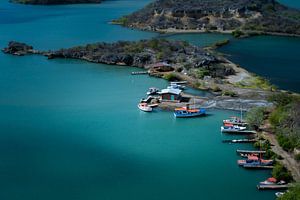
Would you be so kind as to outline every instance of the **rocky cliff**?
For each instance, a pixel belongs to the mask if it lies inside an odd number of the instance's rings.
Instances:
[[[300,35],[300,11],[286,7],[274,0],[157,0],[138,11],[114,21],[115,22],[127,26],[145,30],[158,31],[178,31],[189,30],[208,31],[231,32],[236,30],[243,31],[270,33],[293,34]]]
[[[30,4],[34,4],[45,5],[49,5],[66,4],[72,4],[89,3],[99,3],[103,0],[12,0],[10,1],[15,3]]]

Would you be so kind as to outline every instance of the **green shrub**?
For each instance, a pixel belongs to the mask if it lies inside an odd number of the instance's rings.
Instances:
[[[272,171],[272,176],[276,178],[278,180],[285,180],[283,181],[289,182],[293,180],[293,179],[289,171],[280,163],[276,163]]]
[[[227,90],[226,90],[222,92],[222,96],[227,96],[236,97],[237,95],[235,92]]]
[[[197,72],[197,76],[196,74],[197,78],[202,79],[205,77],[203,76],[208,76],[209,74],[209,70],[203,69],[198,69]]]
[[[296,146],[294,141],[290,138],[285,136],[286,135],[281,134],[278,134],[277,137],[278,142],[281,147],[286,151],[290,152],[293,151],[293,150]]]
[[[237,38],[242,36],[246,34],[245,33],[238,29],[236,31],[235,29],[232,33],[233,36]]]
[[[264,114],[266,109],[262,107],[256,107],[254,108],[253,108],[249,111],[247,112],[246,119],[249,124],[250,127],[256,130],[260,127],[264,120]]]
[[[300,161],[300,153],[299,153],[295,155],[294,158],[295,160]]]
[[[176,74],[172,73],[167,73],[169,74],[166,74],[162,77],[165,79],[169,81],[175,81],[179,80],[179,79]]]
[[[290,187],[288,191],[284,193],[285,194],[277,199],[280,200],[299,200],[300,198],[300,183],[296,183],[298,184],[295,184],[291,187]]]

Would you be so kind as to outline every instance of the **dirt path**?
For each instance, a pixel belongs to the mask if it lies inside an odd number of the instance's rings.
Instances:
[[[263,132],[263,135],[270,141],[273,146],[272,147],[272,151],[284,158],[285,159],[281,160],[282,164],[289,170],[290,170],[293,176],[293,177],[297,182],[300,181],[300,162],[297,162],[290,153],[288,153],[281,148],[278,143],[275,137],[275,135],[267,132]]]

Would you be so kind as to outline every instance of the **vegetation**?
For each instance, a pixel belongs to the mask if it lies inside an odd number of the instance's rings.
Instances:
[[[247,112],[246,119],[249,124],[249,126],[253,129],[258,130],[261,125],[263,122],[265,117],[264,116],[266,109],[263,107],[256,107],[254,108],[253,108],[249,111]]]
[[[232,33],[233,36],[237,38],[244,36],[245,36],[245,33],[242,31],[238,29],[236,31],[235,29]]]
[[[257,88],[265,90],[273,90],[277,88],[275,86],[270,84],[270,82],[266,79],[262,77],[255,75],[250,78],[246,79],[235,84],[235,86],[242,88],[255,89]]]
[[[289,94],[285,93],[280,93],[272,96],[268,99],[276,105],[276,108],[270,113],[269,120],[275,133],[276,133],[278,142],[283,149],[291,152],[295,148],[300,148],[300,100],[299,96]]]
[[[178,30],[192,30],[215,31],[231,31],[234,37],[242,37],[254,34],[263,34],[271,32],[289,34],[300,34],[300,11],[286,7],[274,0],[234,0],[201,0],[196,1],[176,0],[155,0],[142,9],[127,16],[126,26],[134,27],[146,30],[156,31],[161,30],[166,30],[170,28]],[[184,20],[186,16],[189,20]],[[214,20],[209,20],[209,18],[214,18]],[[238,19],[236,15],[239,15]]]
[[[169,81],[178,81],[179,80],[178,76],[174,73],[168,73],[164,75],[163,78]]]
[[[284,180],[285,182],[289,182],[293,180],[291,173],[284,167],[281,163],[277,162],[274,167],[272,171],[272,176],[276,178],[278,180]]]
[[[288,191],[284,193],[285,194],[277,199],[280,200],[299,200],[300,198],[300,183],[297,183],[295,184],[291,187],[290,187]]]
[[[235,92],[227,90],[226,90],[222,92],[222,96],[225,96],[236,97],[237,95]]]

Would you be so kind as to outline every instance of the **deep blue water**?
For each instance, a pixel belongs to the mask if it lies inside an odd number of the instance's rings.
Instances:
[[[219,128],[221,119],[237,113],[227,111],[209,110],[207,117],[185,120],[175,119],[171,112],[161,111],[150,113],[140,112],[137,108],[137,103],[149,87],[164,87],[168,84],[163,80],[145,76],[131,76],[129,72],[139,70],[133,68],[95,64],[74,60],[66,60],[62,59],[50,60],[40,56],[32,56],[16,57],[0,53],[0,200],[63,199],[85,200],[108,199],[230,199],[235,200],[274,199],[274,191],[258,192],[255,184],[271,175],[269,171],[259,171],[245,170],[236,166],[235,148],[252,148],[247,145],[233,145],[220,143],[222,139],[229,137],[220,133]],[[131,12],[142,7],[149,1],[133,0],[124,1],[120,0],[110,1],[97,5],[33,6],[10,4],[4,0],[0,0],[0,46],[4,47],[10,39],[27,42],[39,49],[59,48],[98,41],[134,40],[153,37],[158,34],[132,30],[107,24],[110,20]],[[208,40],[214,41],[207,35]]]

